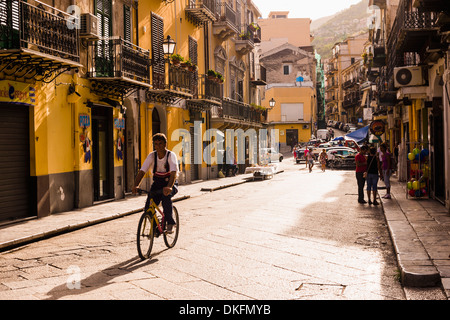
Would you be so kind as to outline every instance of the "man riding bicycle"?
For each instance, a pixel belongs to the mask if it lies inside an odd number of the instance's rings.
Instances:
[[[172,204],[172,198],[178,191],[178,183],[176,179],[178,172],[178,163],[176,154],[166,149],[167,139],[165,135],[161,133],[157,133],[152,138],[154,149],[155,150],[148,155],[136,177],[132,193],[137,194],[137,188],[144,176],[150,168],[152,168],[153,176],[153,181],[145,206],[145,212],[149,207],[151,197],[157,206],[161,201],[162,203],[163,210],[167,223],[167,232],[171,234],[175,222],[172,216],[173,207]]]

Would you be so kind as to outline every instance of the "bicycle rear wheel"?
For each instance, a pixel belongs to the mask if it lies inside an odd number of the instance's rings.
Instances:
[[[170,248],[174,247],[177,241],[179,232],[179,217],[178,212],[175,206],[173,206],[173,211],[172,215],[175,222],[176,223],[172,230],[174,232],[170,233],[164,232],[163,238],[165,243],[168,248]]]
[[[145,212],[140,218],[138,226],[137,235],[137,248],[139,256],[142,260],[148,259],[150,256],[153,244],[155,232],[154,223],[154,219],[152,219],[151,213]]]

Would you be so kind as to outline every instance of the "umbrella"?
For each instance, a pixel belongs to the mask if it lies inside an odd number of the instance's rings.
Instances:
[[[341,136],[334,138],[333,141],[344,140],[344,137],[342,136]]]

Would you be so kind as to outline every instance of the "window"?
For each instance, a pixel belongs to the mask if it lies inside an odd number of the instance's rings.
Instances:
[[[289,65],[283,65],[283,71],[284,75],[288,75],[290,74],[291,66]]]
[[[303,103],[282,103],[281,106],[281,121],[296,121],[303,120],[304,115],[303,114]]]

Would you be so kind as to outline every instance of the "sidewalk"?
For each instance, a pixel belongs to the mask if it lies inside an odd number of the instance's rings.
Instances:
[[[394,245],[401,274],[402,284],[411,287],[442,286],[448,298],[450,297],[450,214],[444,206],[432,199],[411,199],[406,197],[406,183],[391,180],[391,191],[392,199],[380,198],[388,226]],[[380,196],[385,194],[385,190],[379,190]]]
[[[30,243],[83,228],[89,226],[143,211],[146,199],[146,195],[136,196],[130,195],[122,199],[104,203],[80,209],[55,214],[39,219],[30,219],[6,225],[0,226],[0,252],[8,250]],[[243,174],[232,177],[196,182],[186,185],[180,185],[178,193],[174,196],[173,201],[180,201],[185,199],[199,196],[205,193],[240,184],[247,182],[253,176],[250,174]]]

